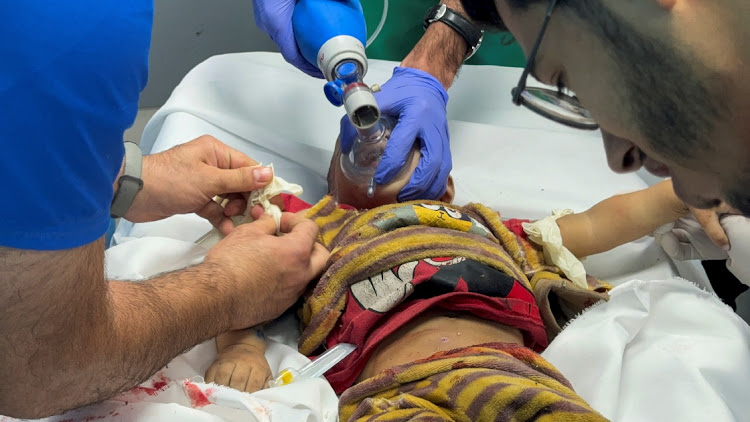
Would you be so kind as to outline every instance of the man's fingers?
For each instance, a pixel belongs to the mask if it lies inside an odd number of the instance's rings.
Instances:
[[[729,250],[729,240],[724,230],[719,221],[719,217],[715,210],[711,210],[691,209],[692,212],[696,220],[713,243],[725,250]]]
[[[212,181],[212,192],[205,192],[210,196],[228,193],[237,193],[248,192],[259,189],[267,185],[273,179],[273,172],[269,167],[259,166],[253,167],[244,167],[233,169],[227,169],[211,168],[206,176]]]
[[[317,240],[319,229],[317,225],[311,220],[301,215],[293,213],[288,213],[284,212],[282,216],[280,224],[280,232],[287,233],[291,236],[298,236],[310,239],[311,244]]]
[[[247,205],[247,201],[243,195],[238,193],[234,193],[227,195],[227,202],[224,208],[224,216],[231,217],[243,214],[245,212]]]
[[[242,228],[246,230],[252,231],[259,234],[263,234],[274,235],[276,232],[276,224],[272,217],[266,214],[262,214],[257,217],[254,216],[255,221],[251,223],[238,226],[238,228]]]
[[[696,249],[688,242],[681,240],[680,229],[676,229],[666,233],[662,236],[661,245],[665,252],[672,258],[680,261],[696,259],[699,255]],[[686,236],[681,236],[685,239],[686,239]]]
[[[265,211],[260,205],[256,205],[251,209],[250,213],[251,217],[255,220],[260,219],[260,217],[264,215]]]
[[[310,263],[310,267],[313,277],[319,275],[324,269],[330,256],[330,252],[321,244],[316,242],[313,246],[313,251],[311,255]]]
[[[348,154],[353,146],[357,134],[356,130],[350,121],[348,115],[344,115],[340,121],[340,128],[339,143],[342,154]]]
[[[403,168],[406,164],[406,160],[416,140],[418,129],[415,122],[404,119],[404,121],[399,121],[393,129],[382,157],[375,174],[375,182],[380,185],[384,185],[390,183],[393,179]]]
[[[398,196],[398,201],[404,201],[414,199],[437,199],[444,194],[447,181],[447,177],[450,171],[450,165],[446,166],[445,161],[450,162],[451,159],[449,147],[445,148],[447,142],[444,142],[439,131],[434,130],[426,132],[425,139],[420,140],[422,144],[420,149],[421,157],[418,165],[413,172],[409,182],[401,191]],[[444,167],[447,167],[448,171],[443,173]],[[445,156],[446,151],[448,155]]]
[[[216,166],[221,169],[236,169],[244,167],[258,166],[257,162],[240,151],[228,146],[217,139],[209,135],[205,135],[198,139],[204,141],[209,154],[214,153]]]
[[[197,210],[196,214],[204,218],[210,222],[213,226],[218,228],[226,217],[224,213],[224,208],[215,201],[211,200],[212,201],[207,202],[203,207]]]

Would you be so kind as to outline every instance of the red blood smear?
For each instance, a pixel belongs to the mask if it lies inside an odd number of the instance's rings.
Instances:
[[[86,418],[85,421],[88,422],[99,419],[103,419],[106,417],[104,416],[97,416],[95,417],[91,416]]]
[[[201,391],[199,387],[194,384],[189,382],[185,382],[185,386],[192,405],[195,408],[200,408],[210,404],[212,404],[206,395]]]
[[[129,391],[135,394],[140,393],[144,393],[151,396],[156,396],[154,395],[158,394],[159,390],[155,388],[141,387],[136,387]]]
[[[153,384],[153,389],[160,390],[164,388],[168,384],[167,382],[163,380],[158,380],[160,381],[155,381]]]
[[[151,396],[154,396],[158,394],[160,390],[164,389],[168,384],[171,381],[161,373],[157,373],[158,379],[153,382],[151,387],[136,387],[131,390],[131,393],[144,393]]]

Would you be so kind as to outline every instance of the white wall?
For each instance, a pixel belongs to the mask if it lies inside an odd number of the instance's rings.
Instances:
[[[270,38],[255,26],[252,8],[252,0],[155,0],[154,23],[151,49],[149,82],[141,97],[140,108],[157,107],[164,103],[173,89],[190,69],[210,56],[224,53],[250,51],[278,51]]]

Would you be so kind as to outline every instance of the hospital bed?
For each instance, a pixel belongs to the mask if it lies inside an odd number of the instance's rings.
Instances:
[[[574,321],[544,353],[569,378],[578,392],[603,414],[617,420],[738,420],[750,418],[750,400],[744,399],[750,377],[750,336],[746,325],[713,296],[701,267],[692,263],[672,262],[649,236],[584,261],[588,272],[617,285],[610,303],[599,305]],[[478,201],[501,212],[504,218],[544,218],[556,207],[582,211],[611,195],[645,188],[649,183],[639,174],[617,175],[608,170],[599,133],[571,130],[511,104],[509,92],[519,76],[520,69],[495,67],[465,66],[451,90],[448,111],[456,188],[456,204]],[[213,57],[192,70],[146,127],[140,144],[144,154],[159,152],[207,133],[263,163],[273,163],[277,174],[304,187],[304,200],[314,203],[326,193],[326,175],[343,110],[332,107],[322,95],[322,82],[303,75],[274,53],[249,53]],[[213,343],[208,341],[176,359],[135,392],[56,419],[87,418],[157,420],[288,420],[327,421],[336,419],[336,396],[321,378],[249,395],[202,383],[201,377],[215,356]],[[193,214],[145,224],[120,223],[106,256],[109,277],[136,280],[199,262],[205,252],[192,243],[211,227]],[[294,351],[297,329],[293,317],[288,315],[270,326],[270,337],[275,340],[267,355],[273,370],[304,364],[306,359]],[[366,80],[369,84],[386,82],[396,62],[372,61]],[[678,278],[692,279],[695,285]]]

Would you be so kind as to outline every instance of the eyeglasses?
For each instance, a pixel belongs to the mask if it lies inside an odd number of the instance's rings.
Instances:
[[[560,88],[556,90],[544,88],[526,86],[527,79],[535,62],[536,56],[554,9],[559,0],[550,0],[540,32],[534,44],[523,72],[518,84],[512,91],[513,103],[518,106],[522,105],[540,115],[557,122],[575,128],[589,130],[596,130],[599,126],[591,117],[590,113],[584,108],[576,97],[563,92]]]

